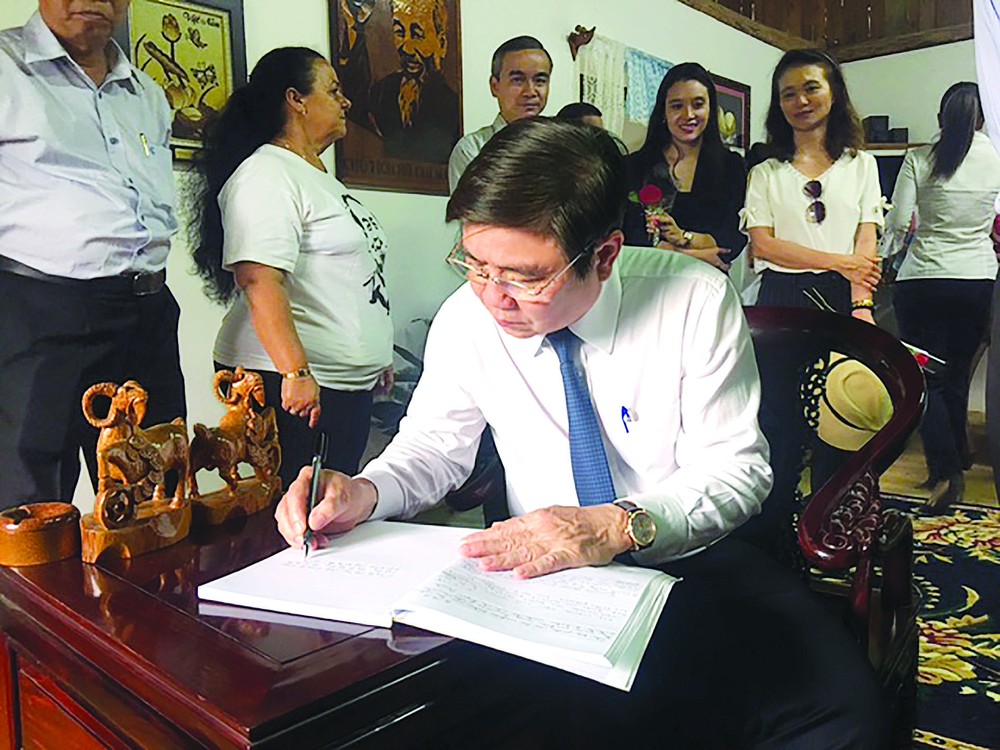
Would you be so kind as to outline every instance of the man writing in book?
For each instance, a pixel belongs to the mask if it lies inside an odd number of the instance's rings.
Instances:
[[[311,529],[338,533],[370,518],[407,518],[429,507],[469,476],[482,430],[490,428],[506,471],[508,505],[513,518],[466,537],[461,552],[485,569],[530,577],[579,566],[608,564],[615,557],[682,577],[671,594],[630,694],[596,687],[585,708],[594,715],[594,737],[604,732],[613,747],[629,736],[671,747],[881,747],[879,690],[859,650],[792,573],[729,533],[758,511],[771,486],[767,446],[758,428],[759,384],[752,348],[738,297],[723,275],[681,255],[622,247],[621,222],[626,200],[624,164],[618,144],[608,133],[569,122],[537,118],[513,123],[492,138],[465,172],[448,204],[447,218],[461,222],[463,234],[447,260],[469,280],[442,305],[429,334],[423,374],[397,438],[355,478],[324,471],[320,501],[308,518]],[[292,546],[302,546],[310,471],[305,469],[275,512],[279,529]]]

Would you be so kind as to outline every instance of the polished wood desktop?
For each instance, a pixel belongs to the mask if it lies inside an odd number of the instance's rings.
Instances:
[[[129,560],[84,564],[77,558],[34,567],[0,568],[0,750],[20,748],[282,748],[345,747],[442,748],[523,747],[546,711],[542,685],[553,678],[552,670],[485,649],[406,627],[386,629],[323,621],[289,624],[238,616],[238,612],[199,610],[196,586],[269,555],[283,545],[266,510],[238,524],[220,527],[160,551]]]

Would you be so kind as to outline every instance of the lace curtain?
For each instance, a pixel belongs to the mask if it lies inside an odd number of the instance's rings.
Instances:
[[[621,43],[596,34],[591,42],[580,49],[575,64],[576,81],[582,81],[582,101],[592,103],[602,111],[605,128],[616,136],[621,136],[625,119],[625,90],[626,86],[625,67],[625,46]]]
[[[646,124],[654,105],[657,91],[666,72],[673,67],[673,63],[629,47],[625,56],[625,65],[627,84],[627,94],[625,106],[626,118],[630,121]]]

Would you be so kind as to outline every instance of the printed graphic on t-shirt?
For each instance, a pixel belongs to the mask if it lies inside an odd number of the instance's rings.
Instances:
[[[361,229],[368,242],[368,251],[376,268],[363,285],[370,290],[370,304],[379,304],[388,312],[391,306],[385,293],[384,266],[386,251],[386,245],[381,227],[375,218],[362,203],[352,196],[345,193],[343,199],[346,208]]]

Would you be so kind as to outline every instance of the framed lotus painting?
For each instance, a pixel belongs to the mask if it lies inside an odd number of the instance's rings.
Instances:
[[[115,38],[137,68],[145,72],[164,89],[172,112],[171,146],[176,159],[190,159],[201,144],[205,127],[215,119],[235,89],[246,82],[246,63],[243,18],[243,0],[131,0],[126,24],[117,31]]]
[[[728,146],[745,150],[750,147],[750,86],[715,74],[710,72],[711,78],[715,84],[718,96],[719,116],[719,124],[724,143]]]

